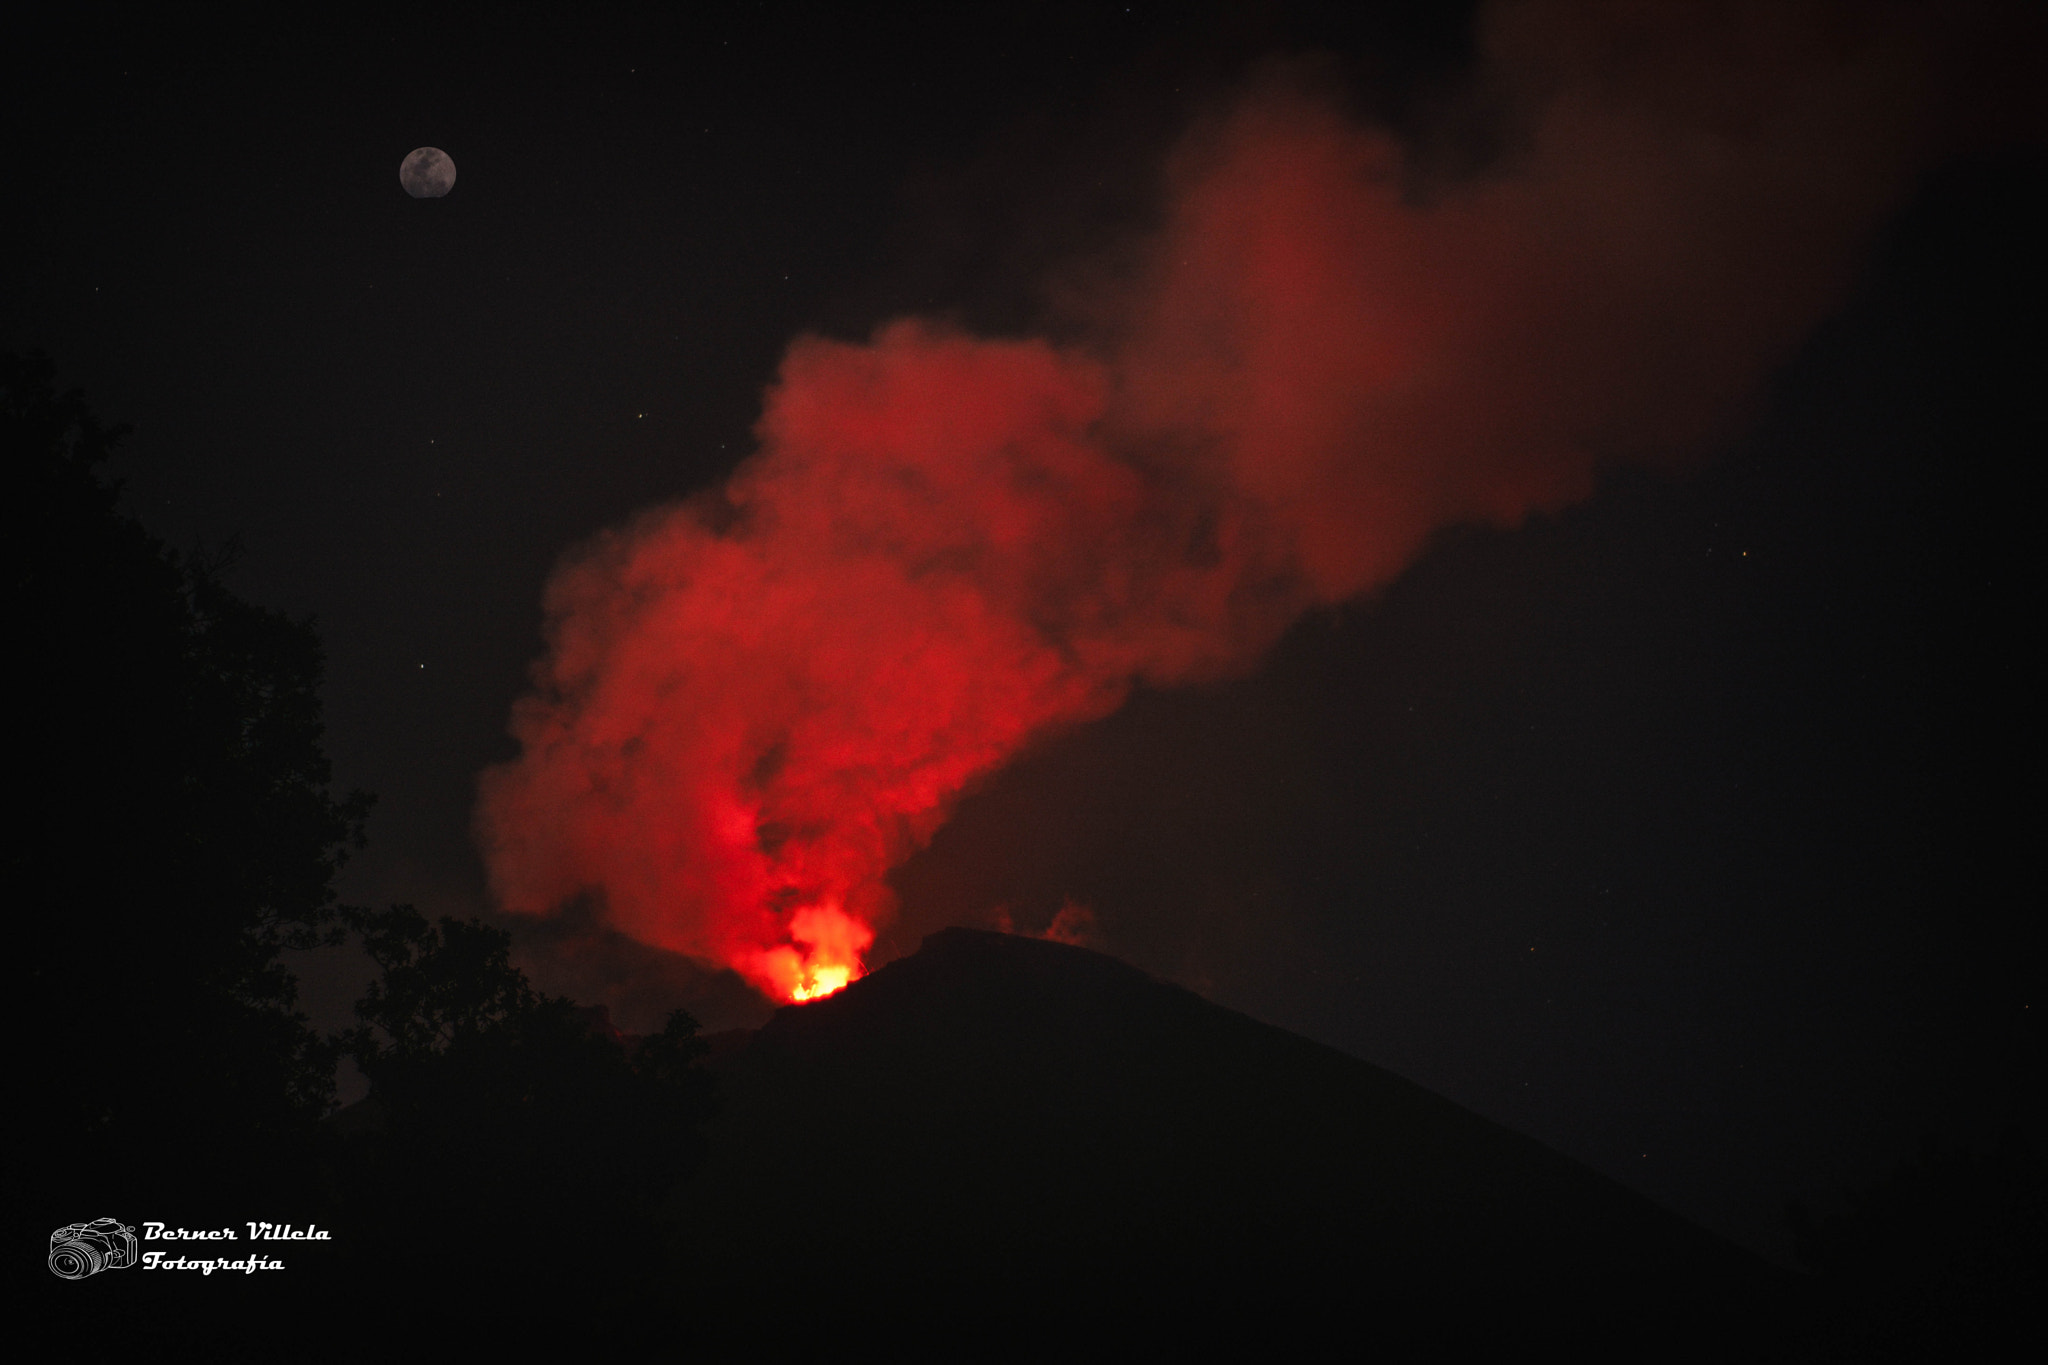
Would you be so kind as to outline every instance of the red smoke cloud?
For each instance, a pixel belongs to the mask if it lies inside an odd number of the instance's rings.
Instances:
[[[523,756],[484,775],[478,825],[495,893],[508,910],[541,913],[593,892],[611,924],[640,940],[734,969],[774,999],[801,999],[845,984],[891,907],[884,874],[928,840],[962,790],[1050,730],[1106,715],[1138,680],[1164,685],[1245,670],[1304,611],[1384,585],[1447,522],[1511,523],[1586,495],[1603,460],[1685,450],[1713,431],[1840,295],[1862,239],[1908,181],[1928,85],[1895,42],[1786,18],[1787,8],[1513,6],[1490,15],[1483,89],[1527,115],[1500,166],[1454,184],[1422,181],[1389,136],[1348,123],[1308,69],[1278,70],[1185,141],[1166,172],[1167,212],[1140,272],[1084,300],[1086,343],[975,337],[917,318],[887,323],[864,345],[804,337],[791,344],[758,425],[759,448],[723,489],[646,514],[567,557],[546,593],[549,649],[511,723]]]

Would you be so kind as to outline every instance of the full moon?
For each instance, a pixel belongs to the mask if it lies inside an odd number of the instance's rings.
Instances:
[[[456,181],[456,164],[441,150],[431,146],[416,148],[404,158],[399,171],[400,180],[407,193],[416,198],[445,196]]]

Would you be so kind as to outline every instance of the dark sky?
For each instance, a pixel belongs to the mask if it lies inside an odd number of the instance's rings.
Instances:
[[[2035,748],[2026,640],[2039,633],[2022,473],[2040,452],[2041,146],[1991,119],[1889,219],[1851,297],[1687,473],[1612,472],[1591,499],[1513,530],[1452,528],[1382,594],[1302,621],[1253,677],[1137,696],[1111,719],[1050,740],[970,795],[928,848],[895,874],[903,908],[872,956],[886,961],[947,922],[1042,929],[1068,900],[1092,910],[1106,949],[1230,1005],[1384,1065],[1777,1255],[1781,1204],[1874,1176],[1930,1134],[1982,1143],[2008,1112],[2040,1120]],[[378,793],[370,847],[344,877],[350,900],[490,915],[469,828],[478,771],[513,754],[504,719],[539,649],[541,585],[563,550],[644,507],[716,484],[742,457],[783,346],[804,330],[853,340],[909,311],[1005,333],[1033,322],[1045,269],[1147,224],[1158,160],[1178,129],[1268,52],[1333,53],[1355,109],[1426,137],[1438,160],[1486,162],[1486,124],[1443,120],[1469,52],[1461,7],[1069,6],[867,14],[766,4],[329,28],[79,21],[9,55],[0,346],[46,350],[104,418],[134,426],[118,464],[131,510],[175,546],[241,541],[234,586],[257,602],[316,617],[328,650],[329,745],[340,784]],[[539,984],[608,1004],[632,1028],[681,1003],[714,1027],[759,1022],[769,1008],[737,982],[582,923],[511,921]],[[461,177],[445,200],[408,199],[396,167],[418,145],[445,148]],[[306,966],[309,1005],[339,1027],[359,969],[347,957]]]

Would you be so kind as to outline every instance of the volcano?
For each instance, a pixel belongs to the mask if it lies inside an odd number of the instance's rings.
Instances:
[[[700,1286],[783,1341],[881,1336],[910,1346],[950,1341],[972,1355],[1034,1354],[1092,1340],[1252,1351],[1339,1341],[1365,1352],[1475,1350],[1557,1343],[1583,1359],[1773,1358],[1790,1277],[1595,1172],[1376,1066],[1216,1005],[1107,956],[1058,943],[953,927],[829,999],[783,1009],[751,1037],[726,1039],[713,1058],[725,1095],[706,1164],[669,1202],[685,1242],[703,1251]]]

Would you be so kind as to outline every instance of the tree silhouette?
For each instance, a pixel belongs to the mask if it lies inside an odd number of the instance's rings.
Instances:
[[[359,913],[352,917],[363,936],[365,950],[382,973],[356,1007],[363,1026],[349,1037],[351,1051],[368,1076],[382,1077],[386,1086],[401,1084],[409,1072],[475,1048],[515,1027],[540,1004],[524,976],[509,964],[509,936],[476,923],[444,918],[437,929],[410,906],[397,906],[381,914]]]
[[[352,918],[381,974],[356,1007],[361,1022],[344,1044],[372,1084],[371,1094],[348,1119],[340,1164],[346,1189],[344,1216],[388,1281],[393,1270],[485,1304],[539,1294],[556,1303],[608,1303],[626,1317],[658,1301],[667,1252],[657,1213],[662,1199],[697,1163],[713,1098],[694,1019],[678,1009],[654,1037],[633,1040],[613,1032],[603,1012],[536,992],[510,961],[510,936],[475,921],[429,920],[408,905],[378,913],[354,912]],[[422,1229],[459,1229],[463,1247],[488,1245],[489,1256],[451,1255],[446,1239]],[[590,1254],[597,1245],[630,1248],[629,1255]]]
[[[413,1187],[404,1202],[476,1209],[516,1205],[524,1220],[646,1216],[697,1158],[700,1126],[711,1110],[710,1081],[694,1063],[702,1050],[695,1021],[678,1009],[655,1038],[627,1039],[610,1030],[601,1010],[585,1010],[568,999],[537,994],[509,960],[510,936],[474,921],[428,921],[409,905],[378,913],[355,912],[366,949],[383,973],[356,1008],[362,1023],[344,1042],[371,1083],[375,1125],[387,1168],[380,1178]]]
[[[711,1096],[695,1022],[678,1010],[654,1038],[623,1039],[598,1012],[537,993],[510,962],[508,936],[475,922],[429,921],[409,907],[343,913],[332,884],[345,855],[362,844],[370,797],[332,794],[319,695],[324,660],[315,627],[243,601],[224,583],[231,560],[174,553],[119,508],[119,489],[97,473],[122,435],[99,424],[76,394],[57,394],[49,360],[0,354],[0,450],[14,493],[4,504],[8,607],[18,662],[7,674],[19,810],[6,829],[9,902],[28,947],[27,1023],[14,1056],[29,1081],[32,1150],[8,1172],[18,1206],[42,1209],[45,1228],[113,1209],[201,1228],[258,1216],[343,1228],[339,1242],[292,1253],[303,1274],[264,1295],[262,1310],[223,1319],[210,1296],[167,1292],[129,1301],[130,1320],[159,1336],[201,1332],[219,1355],[233,1338],[269,1359],[278,1340],[352,1296],[379,1308],[361,1324],[365,1344],[408,1315],[530,1323],[544,1301],[585,1323],[647,1324],[658,1340],[674,1287],[657,1205],[698,1158]],[[318,1036],[300,1011],[286,953],[338,940],[354,926],[381,973],[357,1008],[361,1025],[338,1039]],[[371,1078],[373,1123],[324,1123],[344,1048]]]
[[[223,584],[228,559],[202,560],[171,551],[118,509],[118,489],[96,473],[124,433],[100,426],[77,394],[56,394],[47,358],[0,355],[0,447],[15,494],[6,501],[8,614],[21,662],[9,672],[10,713],[25,736],[14,777],[25,810],[10,823],[6,867],[17,921],[29,942],[30,1008],[43,1036],[27,1058],[44,1147],[37,1177],[90,1168],[101,1191],[119,1179],[162,1196],[167,1175],[188,1190],[210,1179],[245,1180],[267,1162],[295,1163],[331,1099],[334,1047],[307,1027],[282,953],[318,943],[335,925],[334,871],[362,838],[370,797],[332,795],[319,696],[324,656],[314,627],[243,601]]]

